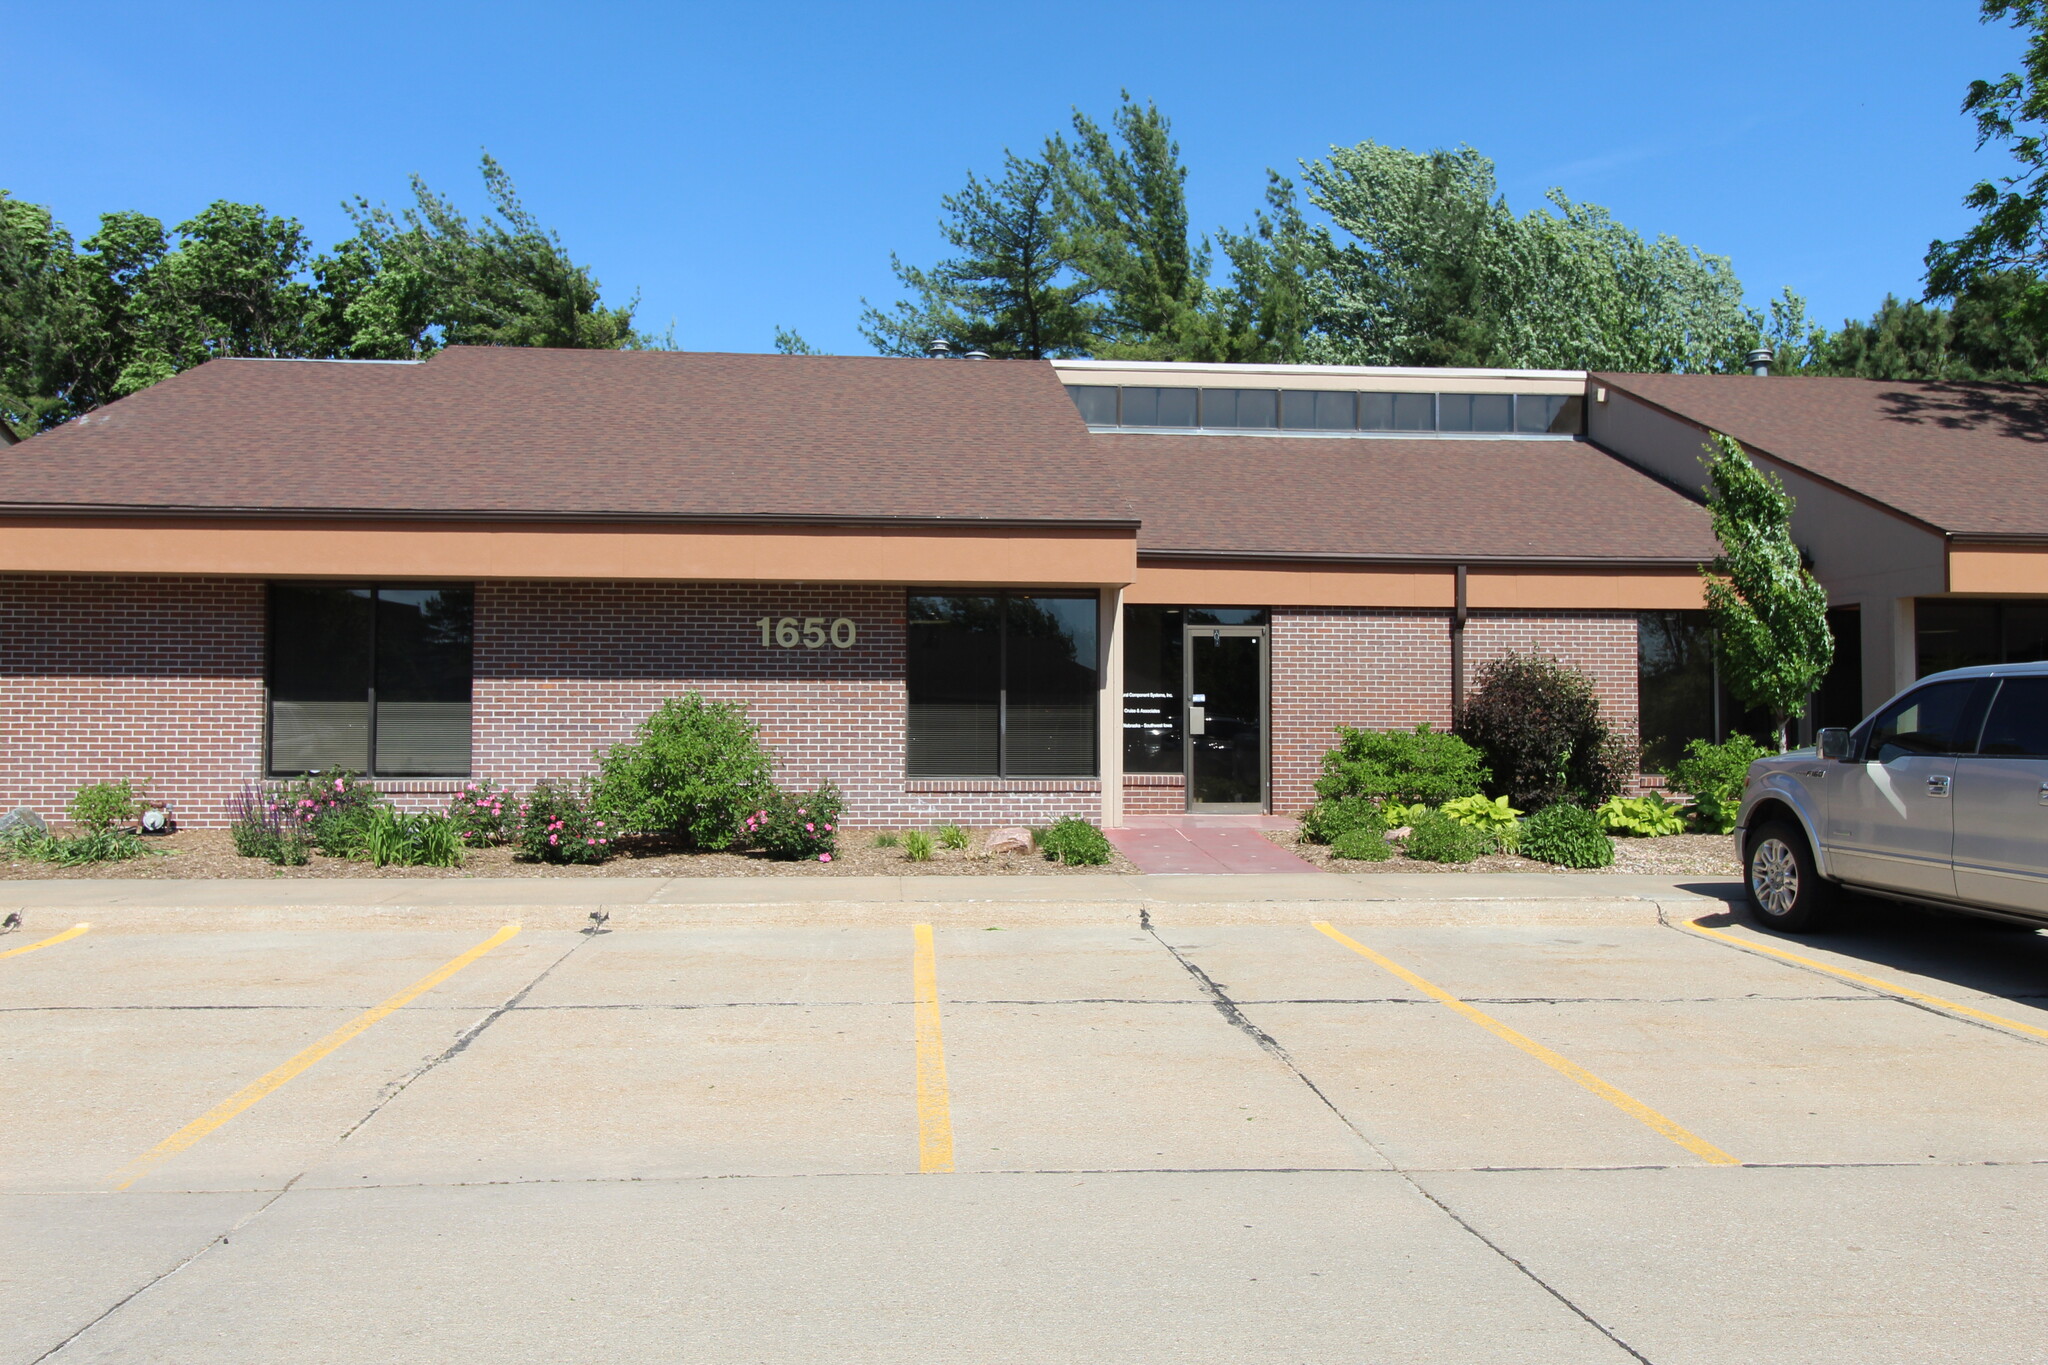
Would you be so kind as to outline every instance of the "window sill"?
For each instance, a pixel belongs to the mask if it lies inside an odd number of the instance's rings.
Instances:
[[[961,778],[957,779],[905,779],[903,790],[907,793],[966,793],[1099,792],[1101,788],[1100,778],[1032,779],[998,779]]]

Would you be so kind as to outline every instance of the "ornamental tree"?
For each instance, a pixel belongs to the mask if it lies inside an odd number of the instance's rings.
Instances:
[[[1718,630],[1724,676],[1738,701],[1772,715],[1782,752],[1787,746],[1788,721],[1804,713],[1811,695],[1833,661],[1833,641],[1826,622],[1827,594],[1805,566],[1788,524],[1795,504],[1775,474],[1758,470],[1737,440],[1715,432],[1702,460],[1708,471],[1707,504],[1722,554],[1702,568],[1708,604]]]

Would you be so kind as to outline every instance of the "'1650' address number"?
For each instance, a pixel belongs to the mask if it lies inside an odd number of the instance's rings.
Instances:
[[[762,647],[819,649],[827,645],[839,649],[850,649],[857,641],[857,625],[851,619],[843,617],[830,620],[820,617],[801,618],[787,617],[777,619],[763,616],[756,621]]]

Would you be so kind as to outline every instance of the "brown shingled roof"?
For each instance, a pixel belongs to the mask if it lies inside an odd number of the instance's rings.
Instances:
[[[1951,534],[2048,536],[2048,386],[1901,382],[1840,378],[1602,374],[1593,379],[1721,432],[1782,463],[1813,474]]]
[[[1117,485],[1093,456],[1085,428],[1050,365],[1040,362],[455,348],[418,365],[246,360],[214,361],[0,453],[0,505],[13,510],[97,510],[866,521],[1131,522]]]
[[[1091,438],[1120,476],[1140,520],[1139,553],[1485,560],[1544,559],[1699,562],[1718,553],[1703,507],[1593,446],[1579,441],[1100,435]]]

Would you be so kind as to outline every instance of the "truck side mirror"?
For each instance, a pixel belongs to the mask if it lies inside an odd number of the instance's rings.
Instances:
[[[1830,727],[1821,729],[1818,734],[1818,746],[1820,758],[1841,761],[1847,760],[1850,755],[1850,731],[1845,728]]]

